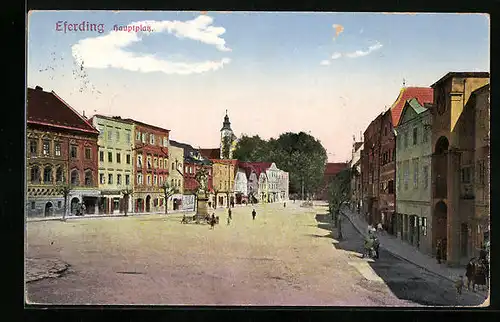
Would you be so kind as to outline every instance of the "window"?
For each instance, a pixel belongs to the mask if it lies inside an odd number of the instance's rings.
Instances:
[[[154,166],[154,168],[157,168],[158,166],[158,158],[155,157],[153,162]]]
[[[121,163],[121,153],[117,152],[119,153],[116,153],[116,161],[117,163]]]
[[[151,176],[149,173],[147,176],[147,185],[151,185]]]
[[[57,207],[60,208],[61,208],[62,204],[62,202],[60,201],[57,202]]]
[[[116,141],[119,142],[120,140],[120,131],[118,130],[116,130]]]
[[[71,171],[71,177],[70,179],[71,185],[75,185],[75,186],[79,185],[80,180],[79,175],[79,173],[77,169],[75,169]]]
[[[61,143],[57,142],[56,144],[55,142],[55,155],[57,156],[61,156]]]
[[[38,151],[38,144],[37,140],[30,140],[30,153],[32,156],[36,156]]]
[[[100,184],[105,184],[105,176],[102,172],[100,175],[99,173],[99,180]]]
[[[193,173],[193,168],[191,167],[189,167],[189,173],[193,174],[191,173]]]
[[[44,168],[43,177],[44,184],[45,183],[51,183],[53,182],[52,173],[52,168],[49,166],[48,166]]]
[[[130,175],[126,174],[125,177],[125,185],[130,185]]]
[[[138,142],[141,138],[141,133],[138,131],[136,134],[136,140],[138,140]]]
[[[153,145],[155,144],[155,138],[154,134],[150,134],[150,144]]]
[[[112,131],[110,128],[108,131],[108,140],[111,141],[112,139]]]
[[[92,177],[92,172],[91,170],[87,170],[86,172],[85,170],[85,186],[92,186],[93,182]]]
[[[471,181],[471,168],[469,167],[465,167],[463,168],[462,169],[462,183],[470,183]]]
[[[184,172],[186,173],[189,173],[188,169],[189,169],[186,165],[185,170]]]
[[[30,181],[33,183],[39,183],[40,179],[40,171],[38,166],[34,166],[31,168],[30,175]]]
[[[168,141],[167,137],[164,137],[163,140],[163,146],[166,147],[168,146]]]
[[[126,134],[126,143],[130,143],[131,141],[131,135],[130,131],[127,131]]]
[[[428,132],[426,128],[425,129],[425,125],[422,131],[422,141],[423,143],[427,143],[428,141]]]
[[[156,207],[157,207],[158,202],[158,198],[154,198],[153,201],[153,206]]]
[[[416,188],[418,187],[419,169],[419,161],[420,160],[416,159],[414,161],[414,188]]]
[[[137,158],[137,167],[142,168],[142,155],[138,155]]]
[[[171,185],[173,188],[174,184],[174,179],[171,179]]]
[[[36,204],[33,200],[33,202],[31,202],[31,209],[34,210],[36,209]]]
[[[108,152],[108,162],[110,162],[111,164],[112,160],[112,152]]]
[[[108,174],[108,184],[113,184],[113,174]]]
[[[388,193],[390,194],[394,194],[394,182],[393,180],[389,180],[388,185]]]
[[[403,136],[404,140],[404,148],[406,149],[408,146],[408,134],[406,133],[405,132]]]
[[[77,159],[77,146],[73,145],[70,148],[70,154],[71,158],[75,159],[76,157]]]
[[[58,168],[57,166],[56,173],[56,183],[62,183],[63,181],[63,169],[60,165]]]
[[[404,183],[404,190],[408,190],[409,172],[409,161],[404,161],[403,165],[404,173],[404,179],[403,177]]]
[[[140,134],[142,135],[142,141],[141,139],[142,143],[146,143],[146,134],[144,133]]]
[[[413,129],[413,145],[417,145],[418,141],[418,128],[416,127],[414,128]]]
[[[104,162],[104,151],[100,151],[99,154],[99,158],[100,162]]]
[[[423,236],[427,236],[427,218],[425,217],[421,217],[421,232]]]
[[[143,184],[143,176],[140,172],[138,175],[137,173],[137,183],[141,185]]]
[[[89,160],[90,158],[91,160],[91,149],[89,148],[85,148],[85,159]]]
[[[171,166],[172,170],[175,170],[175,166],[173,162]]]
[[[163,176],[160,175],[159,178],[159,185],[162,186],[163,184]]]
[[[50,142],[46,140],[44,140],[43,143],[43,147],[42,154],[46,156],[50,154]]]
[[[122,176],[121,174],[117,174],[117,185],[121,185],[122,183]]]
[[[131,164],[131,157],[128,153],[126,156],[126,162],[127,164]]]
[[[164,168],[167,169],[168,169],[168,159],[164,159]]]
[[[163,167],[163,160],[164,159],[160,158],[158,160],[158,165],[160,169]]]
[[[154,175],[153,179],[153,183],[155,186],[158,185],[158,179],[157,175]]]
[[[147,169],[151,169],[151,157],[148,156],[147,159]]]
[[[428,168],[429,170],[428,166],[424,166],[423,169],[422,178],[423,176],[423,188],[426,189],[428,188],[428,181],[429,183],[428,175],[429,177]]]

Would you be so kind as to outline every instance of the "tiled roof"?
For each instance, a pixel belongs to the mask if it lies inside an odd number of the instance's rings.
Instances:
[[[213,148],[211,149],[201,149],[199,150],[201,154],[205,157],[209,159],[220,159],[220,149],[218,148]]]
[[[139,121],[138,121],[134,119],[129,118],[125,119],[121,119],[123,120],[134,123],[134,124],[146,127],[152,128],[152,129],[164,132],[170,132],[170,130],[157,126],[149,124]]]
[[[133,124],[134,123],[132,120],[128,119],[123,119],[119,116],[107,116],[100,114],[94,114],[90,119],[91,123],[94,118],[106,119],[107,120],[118,122],[129,124]]]
[[[239,162],[239,167],[244,169],[248,177],[250,176],[251,172],[255,172],[257,176],[258,177],[259,177],[261,173],[266,171],[273,164],[270,162]]]
[[[412,98],[416,98],[421,105],[423,105],[426,103],[433,103],[433,89],[429,87],[407,87],[401,89],[400,93],[397,99],[393,104],[390,109],[392,118],[392,123],[395,127],[397,125],[401,116],[402,111],[406,101]]]
[[[185,143],[181,143],[173,140],[170,140],[170,145],[175,147],[182,148],[184,152],[184,161],[190,163],[199,164],[210,165],[211,163],[209,159],[200,154],[202,158],[198,159],[192,156],[193,154],[195,155],[199,153],[198,149],[196,149],[190,145]]]
[[[27,123],[44,125],[95,134],[99,134],[98,130],[93,127],[91,123],[65,102],[54,92],[46,92],[41,88],[37,86],[37,89],[28,88],[27,95]]]
[[[335,175],[348,167],[348,164],[346,163],[327,163],[325,167],[325,170],[324,174],[327,175]]]

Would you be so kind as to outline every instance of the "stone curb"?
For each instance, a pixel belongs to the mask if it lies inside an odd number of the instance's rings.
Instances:
[[[412,261],[406,258],[399,255],[387,248],[381,245],[380,248],[383,248],[394,256],[400,259],[416,266],[426,271],[443,278],[453,283],[455,283],[455,281],[447,276],[440,273],[434,271],[426,267]],[[341,214],[345,217],[346,217],[353,226],[358,232],[361,236],[366,237],[366,234],[362,232],[349,216],[344,213]],[[476,294],[481,294],[486,296],[487,294],[478,290]]]

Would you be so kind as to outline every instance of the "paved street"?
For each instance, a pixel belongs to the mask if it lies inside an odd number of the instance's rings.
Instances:
[[[27,284],[28,300],[35,303],[52,304],[132,304],[199,305],[279,305],[416,306],[420,304],[454,305],[455,294],[451,284],[428,274],[383,252],[381,260],[374,264],[358,258],[360,238],[356,238],[354,229],[344,222],[344,235],[354,236],[339,244],[331,238],[330,225],[317,215],[319,209],[300,208],[298,203],[288,202],[286,210],[281,203],[257,206],[257,219],[252,221],[250,207],[235,208],[230,226],[226,224],[227,215],[219,209],[220,223],[213,231],[208,225],[180,224],[181,214],[110,218],[92,218],[63,222],[55,221],[31,222],[27,224],[28,258],[43,258],[61,261],[70,265],[69,269],[59,277],[42,279]],[[473,302],[472,295],[466,294],[459,304]]]
[[[335,244],[335,248],[347,251],[356,252],[349,255],[351,259],[350,264],[356,267],[364,268],[368,266],[373,270],[380,281],[387,285],[394,294],[399,298],[403,300],[408,300],[422,305],[443,306],[474,306],[481,305],[484,301],[484,297],[480,295],[464,289],[462,295],[458,297],[453,283],[447,279],[423,269],[413,264],[394,256],[381,247],[380,252],[380,257],[377,261],[359,258],[363,247],[363,240],[361,236],[351,223],[344,217],[342,223],[342,231],[344,238],[342,242]],[[335,231],[334,236],[337,236]]]

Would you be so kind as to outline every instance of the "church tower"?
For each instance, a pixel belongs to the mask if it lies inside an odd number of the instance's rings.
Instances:
[[[231,128],[231,124],[226,110],[226,114],[224,118],[223,126],[220,131],[221,132],[220,151],[220,155],[221,159],[232,159],[234,148],[235,150],[236,137],[233,132]],[[227,149],[230,151],[226,152],[226,150]]]

